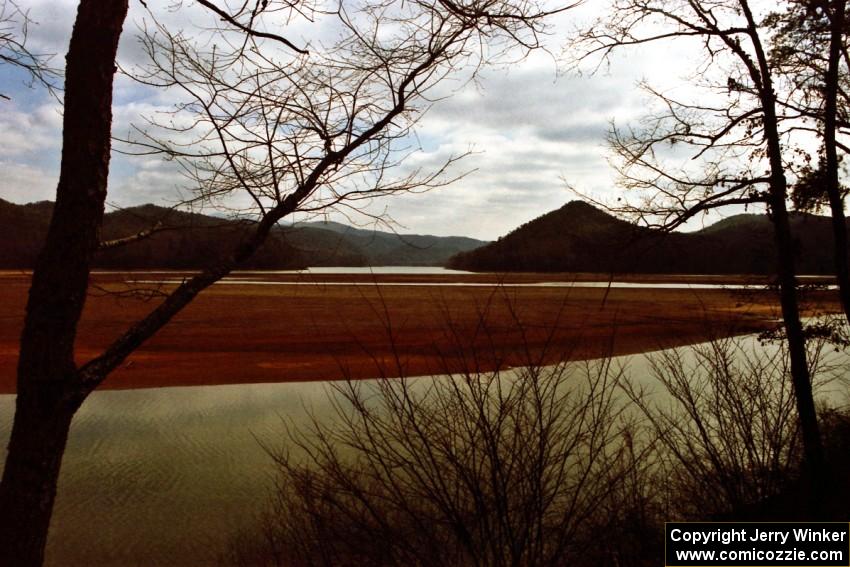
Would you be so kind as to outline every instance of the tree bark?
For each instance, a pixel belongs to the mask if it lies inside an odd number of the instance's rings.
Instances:
[[[824,109],[824,130],[823,134],[825,157],[826,189],[830,205],[834,243],[834,261],[840,298],[846,319],[850,324],[850,270],[848,266],[848,253],[846,221],[844,209],[844,201],[841,194],[839,182],[839,166],[836,141],[837,119],[837,97],[840,77],[839,70],[845,18],[846,0],[833,0],[830,7],[830,43],[827,68],[824,79],[825,94]]]
[[[0,563],[3,567],[34,566],[42,565],[62,458],[72,418],[79,405],[80,396],[66,395],[59,384],[43,383],[32,386],[18,396],[15,418],[0,493]]]
[[[27,307],[18,367],[16,413],[0,490],[0,563],[20,567],[41,565],[63,452],[72,417],[86,396],[74,359],[74,344],[77,326],[85,301],[92,257],[98,245],[107,187],[111,144],[112,94],[117,47],[128,7],[128,0],[81,0],[66,59],[66,71],[62,158],[55,206],[46,241],[34,271]]]

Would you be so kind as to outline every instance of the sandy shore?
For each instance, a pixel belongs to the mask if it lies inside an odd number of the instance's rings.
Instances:
[[[442,373],[476,365],[482,368],[526,363],[530,357],[548,362],[641,352],[702,341],[714,336],[749,333],[771,328],[779,318],[775,292],[765,291],[682,288],[674,289],[551,287],[536,284],[607,280],[600,275],[384,274],[279,274],[238,272],[229,283],[212,286],[107,380],[106,388],[129,388],[234,383],[296,381]],[[125,294],[135,288],[169,290],[173,283],[185,275],[177,272],[111,273],[96,273],[77,339],[79,364],[96,355],[133,322],[152,309],[159,299],[144,301]],[[1,272],[0,283],[0,393],[13,393],[18,345],[30,275],[19,272]],[[659,283],[747,283],[742,277],[666,276],[634,276],[620,281]],[[835,291],[808,292],[805,311],[807,315],[838,310]]]

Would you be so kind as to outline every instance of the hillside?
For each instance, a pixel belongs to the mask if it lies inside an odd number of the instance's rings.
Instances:
[[[465,237],[440,237],[428,235],[404,234],[357,228],[333,222],[297,223],[289,233],[291,242],[296,236],[292,233],[300,228],[328,231],[337,235],[337,242],[343,242],[362,251],[365,256],[366,265],[380,266],[397,265],[423,266],[428,265],[436,266],[443,265],[454,255],[480,247],[487,242]]]
[[[458,254],[448,262],[448,267],[461,270],[509,272],[513,271],[720,274],[738,273],[769,274],[775,269],[775,251],[771,224],[765,215],[735,215],[697,232],[669,234],[638,226],[616,218],[584,202],[574,201],[521,226],[495,242],[472,251]],[[792,215],[792,227],[796,240],[797,269],[800,273],[827,274],[832,270],[832,238],[829,218],[797,213]]]
[[[416,235],[398,235],[386,232],[357,229],[334,223],[305,223],[292,226],[276,227],[266,243],[244,267],[258,269],[291,269],[316,266],[443,265],[452,255],[486,244],[475,239]],[[104,218],[103,241],[118,239],[139,233],[159,224],[159,231],[142,240],[101,251],[95,258],[95,267],[118,269],[193,269],[205,266],[218,255],[231,249],[251,227],[250,223],[167,209],[153,205],[145,205],[108,213]],[[31,268],[46,233],[53,204],[46,202],[18,205],[0,200],[0,268]]]

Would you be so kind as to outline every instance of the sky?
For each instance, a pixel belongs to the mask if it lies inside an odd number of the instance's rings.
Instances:
[[[415,130],[422,149],[411,154],[409,164],[427,167],[453,154],[472,152],[453,171],[467,174],[452,185],[420,194],[388,197],[373,205],[375,211],[386,212],[398,232],[467,236],[491,240],[584,194],[603,201],[613,201],[619,194],[605,139],[612,120],[621,125],[636,121],[646,107],[646,96],[635,88],[639,80],[664,81],[688,69],[688,51],[659,46],[641,49],[613,59],[611,67],[592,75],[566,72],[561,61],[567,33],[574,26],[593,17],[604,2],[591,0],[578,10],[559,16],[546,40],[548,52],[538,52],[517,63],[483,69],[475,83],[458,78],[450,96],[432,105]],[[52,199],[58,174],[61,139],[61,107],[44,89],[25,85],[22,74],[0,65],[0,90],[11,100],[0,100],[0,130],[3,134],[3,150],[0,154],[0,198],[19,203]],[[152,202],[168,206],[181,198],[187,188],[175,165],[154,157],[128,157],[114,152],[110,175],[108,203],[117,208]],[[61,65],[68,42],[76,6],[71,0],[19,0],[35,23],[29,28],[28,47],[38,53],[56,53],[52,63]],[[146,114],[170,105],[169,93],[139,85],[120,75],[116,81],[113,132],[119,136]],[[119,62],[126,67],[144,60],[135,37],[146,17],[139,0],[133,0],[119,51]],[[203,14],[185,9],[168,11],[164,5],[148,2],[173,29],[203,25]],[[289,31],[298,38],[298,25]]]

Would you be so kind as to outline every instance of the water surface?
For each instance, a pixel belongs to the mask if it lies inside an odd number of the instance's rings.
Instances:
[[[335,395],[329,383],[313,382],[188,387],[95,392],[80,410],[71,429],[47,551],[47,565],[138,566],[176,566],[213,565],[231,537],[240,530],[251,529],[274,487],[274,466],[263,445],[277,449],[284,446],[284,418],[299,427],[307,424],[310,411],[320,420],[332,419],[330,396]],[[0,395],[0,441],[8,439],[14,407],[14,397]],[[629,367],[630,374],[652,388],[645,356],[618,358]],[[846,384],[834,383],[822,395],[842,404],[846,399]],[[850,355],[832,352],[830,361],[838,368],[846,368]],[[762,348],[752,336],[744,340],[748,349]]]

